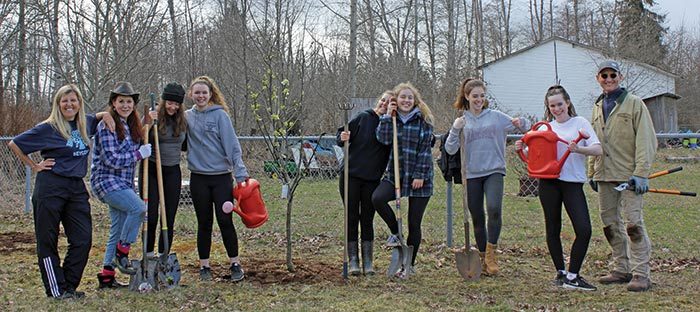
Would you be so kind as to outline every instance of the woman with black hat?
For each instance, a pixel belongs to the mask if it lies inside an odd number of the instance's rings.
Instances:
[[[184,115],[184,107],[183,102],[186,90],[179,84],[174,82],[166,85],[161,95],[161,100],[156,111],[149,115],[157,121],[158,140],[160,151],[164,196],[164,200],[168,230],[168,240],[172,247],[174,221],[178,207],[181,190],[181,184],[180,155],[183,148],[186,136],[187,122]],[[157,184],[157,172],[155,155],[150,155],[149,178],[147,242],[146,249],[149,256],[153,256],[155,237],[158,227],[159,213],[158,209],[160,201]],[[159,237],[158,252],[163,254],[163,237]],[[154,136],[151,131],[149,142],[155,142]]]
[[[118,82],[110,96],[108,112],[116,121],[115,132],[108,131],[102,121],[98,124],[91,170],[90,182],[94,194],[103,202],[108,205],[111,221],[110,234],[106,247],[102,270],[98,277],[101,287],[112,287],[115,283],[115,266],[123,273],[132,275],[136,273],[128,258],[131,244],[136,241],[140,225],[143,220],[146,210],[145,204],[135,191],[134,180],[136,165],[140,160],[147,158],[151,155],[151,144],[142,145],[143,138],[141,121],[135,108],[139,99],[139,93],[135,92],[129,82]]]

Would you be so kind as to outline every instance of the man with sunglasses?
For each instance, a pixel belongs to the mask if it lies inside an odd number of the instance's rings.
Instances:
[[[651,118],[644,102],[637,96],[620,87],[620,82],[624,79],[617,61],[606,61],[599,66],[596,78],[603,91],[593,107],[592,125],[603,147],[603,155],[589,158],[588,174],[591,179],[589,182],[593,190],[599,192],[599,206],[605,236],[612,249],[613,266],[611,272],[597,280],[602,284],[618,284],[627,283],[627,291],[647,291],[651,286],[649,262],[651,251],[651,244],[646,231],[642,214],[643,203],[642,194],[648,191],[648,178],[656,152],[657,142]],[[619,192],[613,188],[622,182],[628,182],[632,187],[628,190]]]

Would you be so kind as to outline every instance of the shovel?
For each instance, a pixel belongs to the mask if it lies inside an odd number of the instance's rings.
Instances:
[[[661,176],[680,171],[684,168],[681,166],[682,167],[678,167],[670,169],[657,172],[650,175],[649,175],[648,179],[652,179]],[[632,186],[629,183],[625,182],[615,187],[615,190],[619,191],[623,191],[628,189]],[[652,189],[648,191],[652,192]],[[660,192],[658,193],[662,193],[664,192]]]
[[[154,120],[154,136],[156,167],[156,173],[159,198],[159,209],[161,229],[161,236],[163,239],[163,253],[158,257],[157,271],[158,283],[157,287],[163,287],[169,289],[178,286],[181,276],[181,270],[176,253],[170,253],[170,245],[168,233],[168,222],[165,207],[165,202],[161,162],[158,132],[158,121]],[[152,103],[155,103],[155,95],[150,93]]]
[[[400,246],[393,248],[390,262],[387,274],[390,277],[397,277],[401,279],[407,279],[412,271],[411,267],[411,263],[413,252],[413,246],[407,246],[404,240],[402,233],[401,202],[401,186],[399,166],[399,158],[398,137],[397,130],[396,111],[394,111],[392,116],[393,138],[393,151],[394,181],[396,201],[395,202],[395,213],[399,231],[398,230],[398,235]]]
[[[142,227],[142,239],[143,247],[141,260],[131,260],[131,264],[137,270],[134,275],[130,275],[129,286],[129,290],[143,293],[151,291],[157,285],[155,279],[155,270],[157,265],[155,261],[147,257],[147,235],[148,209],[146,209],[146,214],[144,217]],[[142,196],[145,206],[148,207],[149,181],[149,160],[144,158],[142,165],[143,172],[142,187]],[[148,144],[149,140],[149,134],[150,126],[147,126],[144,131],[144,144]],[[152,97],[151,104],[151,110],[153,110],[155,103]]]
[[[462,205],[464,216],[465,246],[463,250],[455,252],[455,258],[458,271],[461,276],[466,280],[479,280],[481,273],[481,266],[480,257],[478,251],[471,248],[470,244],[469,215],[468,209],[467,172],[466,152],[465,150],[463,132],[460,132],[460,144],[462,183],[463,190],[462,195]]]

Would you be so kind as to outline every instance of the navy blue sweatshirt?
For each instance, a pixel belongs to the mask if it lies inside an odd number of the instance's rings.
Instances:
[[[388,160],[391,150],[391,146],[384,145],[377,141],[375,131],[379,123],[379,117],[371,108],[359,113],[359,114],[349,122],[350,139],[349,152],[349,176],[369,181],[376,180],[380,180],[386,168]],[[344,142],[340,141],[340,133],[344,130],[341,126],[337,132],[337,145],[343,147]],[[341,171],[344,169],[341,163]]]

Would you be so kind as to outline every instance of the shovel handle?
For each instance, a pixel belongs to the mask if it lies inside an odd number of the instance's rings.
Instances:
[[[688,192],[676,190],[662,189],[649,189],[648,192],[657,193],[668,194],[686,196],[690,196],[695,197],[698,195],[694,192]]]

